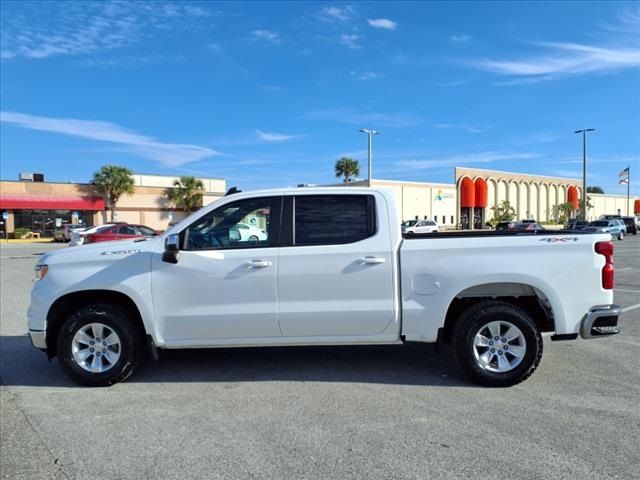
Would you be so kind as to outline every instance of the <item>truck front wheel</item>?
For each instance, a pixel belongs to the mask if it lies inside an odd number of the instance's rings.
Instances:
[[[541,359],[543,347],[542,337],[535,323],[526,311],[508,302],[496,301],[486,301],[477,304],[464,311],[456,325],[453,337],[455,354],[461,367],[473,381],[484,386],[497,387],[508,387],[523,381],[535,371]]]
[[[127,310],[119,305],[111,304],[96,304],[80,308],[64,322],[58,335],[57,351],[60,362],[66,373],[75,381],[85,386],[109,386],[125,379],[130,376],[141,362],[144,354],[143,332]]]

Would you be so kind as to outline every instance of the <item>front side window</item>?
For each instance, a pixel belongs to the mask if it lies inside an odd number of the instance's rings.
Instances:
[[[294,213],[294,244],[298,246],[344,244],[353,243],[374,235],[376,228],[375,219],[374,198],[370,195],[305,195],[295,197]]]
[[[277,197],[264,197],[241,200],[224,205],[210,212],[197,220],[183,232],[183,244],[185,250],[205,250],[228,249],[255,248],[271,246],[270,240],[272,236],[271,212]]]

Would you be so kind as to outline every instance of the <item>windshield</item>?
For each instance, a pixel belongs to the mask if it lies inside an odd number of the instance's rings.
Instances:
[[[607,221],[595,221],[591,223],[591,225],[596,226],[608,226],[609,224],[609,222]]]
[[[410,221],[406,221],[401,225],[404,227],[410,227],[414,226],[417,222],[416,220],[408,220]]]

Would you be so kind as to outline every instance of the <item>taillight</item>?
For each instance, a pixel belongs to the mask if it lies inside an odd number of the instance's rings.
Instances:
[[[613,258],[614,248],[612,242],[606,241],[608,242],[597,242],[595,245],[595,253],[605,256],[605,264],[602,269],[602,289],[614,289],[614,265]]]

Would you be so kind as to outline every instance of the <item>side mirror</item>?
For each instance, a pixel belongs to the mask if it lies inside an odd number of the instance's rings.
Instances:
[[[169,263],[178,263],[179,253],[179,234],[172,234],[168,235],[165,241],[165,250],[162,257],[162,261]]]

